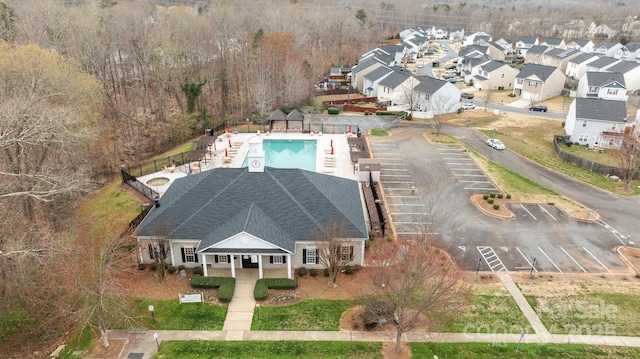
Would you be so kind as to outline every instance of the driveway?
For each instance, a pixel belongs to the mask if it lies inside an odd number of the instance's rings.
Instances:
[[[428,144],[422,136],[431,127],[418,123],[402,123],[390,129],[390,137],[369,137],[373,158],[381,158],[381,183],[385,196],[385,203],[398,235],[409,236],[425,232],[440,232],[444,247],[468,269],[473,270],[478,268],[483,271],[528,270],[563,273],[567,272],[606,273],[627,270],[619,259],[613,249],[622,243],[610,229],[598,224],[580,222],[568,216],[554,205],[518,204],[509,206],[516,218],[510,219],[499,219],[480,212],[469,199],[472,194],[490,190],[483,173],[474,171],[474,166],[467,163],[467,157],[460,147]],[[532,165],[510,151],[495,151],[484,144],[484,137],[472,129],[447,127],[445,131],[454,135],[480,153],[503,165],[513,163],[515,167]],[[556,174],[538,166],[534,174],[552,177]]]

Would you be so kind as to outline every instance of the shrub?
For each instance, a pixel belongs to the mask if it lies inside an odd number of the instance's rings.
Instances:
[[[309,275],[312,277],[316,277],[318,274],[317,270],[315,269],[310,269],[309,271]]]
[[[405,118],[407,120],[412,120],[412,114],[407,114]]]
[[[354,270],[356,273],[360,271],[361,271],[362,267],[361,265],[357,264],[355,265],[354,266]]]
[[[495,198],[496,194],[492,192],[490,192],[489,195],[489,197],[494,198]]]
[[[151,271],[156,271],[157,269],[157,265],[155,261],[149,264],[151,265],[149,267]]]
[[[328,108],[328,114],[332,115],[336,115],[339,114],[340,110],[338,108],[330,107],[332,108]]]
[[[640,273],[637,273],[636,276],[636,278],[640,278]]]
[[[497,198],[502,199],[504,195],[502,193],[498,193],[500,194],[497,194]]]
[[[176,273],[177,269],[175,266],[172,265],[167,268],[169,269],[167,269],[169,274],[173,274]]]
[[[365,246],[365,250],[368,250],[369,249],[371,244],[371,240],[367,239],[364,244]]]
[[[329,277],[330,274],[328,269],[326,267],[323,271],[323,273],[325,277]]]
[[[494,204],[493,206],[494,210],[498,210],[500,206],[499,204]]]
[[[298,267],[297,273],[299,277],[306,277],[308,273],[307,269],[304,267],[300,267],[299,269]]]
[[[201,275],[202,273],[202,268],[199,266],[192,268],[192,273],[195,275]]]
[[[364,114],[366,116],[368,116],[370,114],[369,111],[365,111]]]
[[[511,194],[507,194],[506,197],[507,199],[511,199]]]
[[[486,201],[490,204],[493,204],[494,203],[494,199],[493,198],[490,198]]]
[[[488,194],[484,194],[483,197],[484,200],[486,200],[490,197],[489,196]]]
[[[268,294],[268,289],[278,289],[282,290],[289,289],[296,289],[298,284],[297,281],[286,278],[267,278],[263,279],[259,279],[256,283],[256,285],[254,288],[254,300],[263,300],[267,298]]]
[[[139,263],[137,266],[138,270],[145,270],[146,268],[146,264],[144,263]]]
[[[190,281],[190,285],[194,288],[218,288],[218,293],[217,295],[221,302],[225,303],[229,303],[232,299],[235,288],[235,278],[229,277],[203,277],[199,274],[194,274]],[[196,269],[201,267],[195,267]]]
[[[377,235],[376,232],[372,231],[371,231],[369,232],[368,233],[368,239],[371,240],[375,239],[376,235]]]
[[[183,270],[186,268],[184,265],[179,265],[178,267],[178,271]]]
[[[344,267],[345,274],[350,275],[354,273],[354,268],[352,266],[348,265]]]

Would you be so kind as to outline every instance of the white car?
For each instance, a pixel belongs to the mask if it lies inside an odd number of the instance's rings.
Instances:
[[[503,142],[502,143],[499,139],[491,138],[486,141],[486,144],[490,146],[495,149],[500,150],[504,150],[506,147]]]
[[[475,109],[476,107],[474,103],[469,102],[461,105],[461,108],[465,110]]]

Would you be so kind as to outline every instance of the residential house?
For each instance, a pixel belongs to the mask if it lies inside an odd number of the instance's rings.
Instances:
[[[413,94],[413,88],[420,82],[408,72],[396,71],[379,81],[378,86],[378,102],[384,105],[391,106],[403,106],[407,105],[411,102]]]
[[[448,37],[448,28],[445,26],[433,26],[431,33],[431,36],[438,40],[447,39]]]
[[[483,45],[485,46],[477,45],[471,45],[467,46],[458,53],[458,57],[461,59],[487,57],[489,54],[489,46]]]
[[[624,80],[626,88],[626,91],[633,92],[640,89],[640,63],[633,61],[620,61],[607,69],[607,72],[620,73],[624,76]]]
[[[595,45],[591,40],[579,39],[575,39],[568,41],[565,46],[566,49],[576,49],[581,51],[585,53],[592,53],[595,46]]]
[[[238,268],[256,269],[259,278],[263,278],[263,269],[282,269],[287,271],[288,278],[293,278],[292,267],[322,268],[318,259],[318,251],[329,238],[318,236],[321,232],[336,228],[336,238],[342,242],[340,252],[351,265],[362,264],[364,255],[364,243],[368,235],[358,181],[299,169],[282,169],[265,167],[261,136],[250,139],[249,150],[250,165],[246,168],[218,168],[175,180],[138,227],[136,235],[139,246],[139,258],[142,263],[150,263],[156,246],[162,245],[170,265],[192,267],[202,266],[206,277],[210,268],[228,269],[232,278]]]
[[[599,99],[600,98],[584,98],[578,97],[570,105],[564,127],[567,135],[570,135],[571,141],[591,147],[603,147],[616,149],[619,148],[622,142],[622,132],[627,125],[626,108],[626,103],[623,101]]]
[[[618,35],[618,31],[614,29],[616,27],[611,24],[601,24],[597,25],[594,21],[589,26],[587,32],[587,36],[590,37],[608,38],[611,39]]]
[[[539,44],[545,46],[546,46],[552,49],[565,49],[566,44],[564,40],[563,39],[553,38],[546,38]]]
[[[458,27],[454,27],[449,30],[449,37],[448,37],[450,41],[461,40],[465,39],[465,35],[464,28]]]
[[[589,98],[596,98],[610,100],[627,101],[625,81],[623,74],[619,73],[603,72],[586,72],[579,80],[577,88],[576,97]]]
[[[566,68],[565,73],[567,77],[577,79],[581,78],[586,71],[586,66],[591,62],[600,58],[596,55],[591,53],[582,53],[568,60]]]
[[[473,33],[466,36],[465,37],[463,42],[463,46],[467,46],[475,44],[479,44],[480,41],[491,41],[491,36],[485,32],[481,31],[478,31]]]
[[[586,71],[591,72],[608,71],[608,68],[620,62],[621,60],[610,57],[600,57],[599,59],[589,62],[586,66]]]
[[[517,96],[534,102],[541,101],[560,95],[564,85],[565,77],[561,70],[556,67],[533,64],[526,64],[520,71],[516,77],[513,94]]]
[[[628,57],[624,60],[640,62],[640,42],[630,42],[625,45],[625,46],[629,52]]]
[[[630,52],[628,48],[624,45],[623,46],[619,48],[616,52],[613,57],[619,59],[623,60],[627,60],[630,55]]]
[[[473,81],[473,86],[480,90],[485,89],[491,89],[495,90],[512,89],[516,76],[519,72],[517,69],[501,62],[491,60],[491,61],[484,63],[478,67],[478,73],[472,77]]]
[[[358,91],[362,92],[363,86],[364,76],[370,72],[381,66],[386,66],[383,62],[378,59],[375,55],[361,58],[357,65],[352,67],[351,75],[351,87],[358,90]]]
[[[601,41],[594,46],[593,52],[598,55],[602,56],[611,57],[615,57],[617,51],[621,49],[623,46],[622,44],[613,42],[605,41]]]
[[[428,76],[423,76],[416,78],[420,81],[413,89],[415,96],[415,103],[414,108],[419,111],[427,112],[428,116],[431,117],[447,113],[454,113],[459,109],[461,92],[459,88],[447,81],[441,80]]]
[[[549,47],[541,45],[532,45],[526,52],[525,59],[525,63],[530,64],[528,63],[535,64],[542,64],[542,56],[545,52],[549,50]]]
[[[481,66],[492,61],[492,59],[485,55],[480,57],[471,57],[465,56],[460,64],[460,71],[461,75],[467,83],[473,80],[474,76],[481,74]]]
[[[542,65],[553,66],[560,68],[563,73],[567,72],[566,71],[567,65],[569,60],[582,53],[578,50],[566,49],[558,48],[554,48],[545,52],[542,56]]]
[[[539,41],[537,37],[528,37],[523,36],[519,37],[515,44],[515,48],[517,53],[522,56],[526,56],[527,52],[532,46],[540,44],[539,43]]]
[[[401,31],[399,34],[400,39],[403,40],[417,36],[423,36],[423,34],[420,30],[411,28]]]
[[[362,92],[365,96],[370,97],[378,97],[378,85],[381,80],[395,71],[391,68],[386,66],[382,66],[375,69],[364,76],[363,81],[363,85]]]
[[[415,60],[427,51],[429,46],[429,38],[422,36],[416,36],[409,38],[405,39],[402,43],[404,48],[404,54],[402,60],[405,60],[410,63],[415,62]]]
[[[584,21],[585,20],[575,19],[564,24],[562,31],[563,38],[582,38],[587,36],[588,28]]]
[[[504,62],[509,51],[496,42],[487,42],[486,44],[488,51],[488,56],[494,60]]]
[[[494,42],[505,50],[507,54],[509,54],[513,52],[513,43],[507,39],[503,38],[501,38],[498,40]]]

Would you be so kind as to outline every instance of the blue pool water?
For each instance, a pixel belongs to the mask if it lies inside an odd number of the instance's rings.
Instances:
[[[263,146],[265,153],[266,166],[276,168],[296,168],[316,172],[317,140],[263,140]],[[248,159],[246,156],[241,167],[248,167]]]

